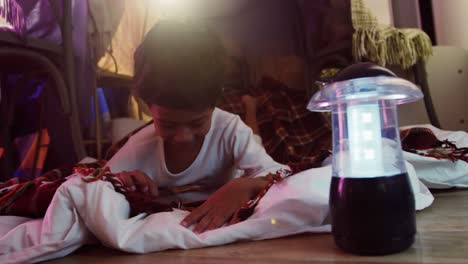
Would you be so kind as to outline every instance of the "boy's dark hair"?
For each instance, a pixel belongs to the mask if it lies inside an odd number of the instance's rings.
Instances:
[[[135,64],[134,77],[136,94],[149,105],[154,104],[181,109],[198,109],[210,107],[214,107],[218,98],[221,94],[223,85],[225,62],[225,53],[221,42],[213,33],[198,25],[171,21],[163,21],[155,25],[147,34],[144,40],[135,53]]]

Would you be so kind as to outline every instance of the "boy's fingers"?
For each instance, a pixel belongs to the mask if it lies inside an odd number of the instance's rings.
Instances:
[[[150,194],[154,196],[158,196],[159,193],[158,190],[156,183],[143,172],[139,170],[135,170],[137,171],[134,171],[135,175],[139,180],[143,186],[139,189],[142,191],[145,193],[146,193]]]
[[[130,171],[132,172],[127,172],[124,174],[123,181],[124,183],[130,191],[135,191],[137,190],[144,193],[152,194],[156,196],[157,196],[158,192],[156,185],[146,174],[140,171]]]
[[[195,227],[193,231],[193,232],[197,233],[201,233],[205,231],[206,229],[211,223],[213,219],[211,215],[209,214],[207,214],[201,219]]]
[[[222,215],[218,214],[219,215],[214,216],[211,222],[207,227],[206,230],[210,230],[215,229],[221,227],[225,222],[226,224],[228,218],[226,215]]]
[[[136,190],[135,185],[135,184],[131,178],[129,173],[127,172],[121,172],[119,175],[119,177],[122,182],[124,186],[132,191]]]
[[[147,192],[149,187],[148,187],[145,179],[138,175],[133,174],[129,177],[133,180],[135,186],[138,191],[145,193]]]
[[[210,208],[206,205],[202,205],[193,211],[187,216],[182,220],[181,225],[185,227],[188,227],[195,223],[201,218],[206,215]]]
[[[159,193],[158,188],[155,182],[148,178],[147,181],[148,181],[149,193],[154,196],[158,196]]]
[[[143,181],[145,186],[143,187],[142,191],[146,193],[154,196],[158,196],[158,189],[156,183],[150,179],[151,178],[145,176],[142,180]]]
[[[232,225],[240,222],[240,220],[238,212],[236,212],[232,217],[228,224],[228,225]]]

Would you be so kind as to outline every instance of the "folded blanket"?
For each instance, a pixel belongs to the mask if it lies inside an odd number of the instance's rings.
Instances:
[[[328,196],[331,177],[331,167],[323,167],[302,172],[286,179],[281,183],[273,185],[257,206],[253,215],[246,220],[237,224],[197,234],[179,224],[188,213],[187,211],[177,210],[149,215],[143,213],[130,218],[130,206],[123,194],[116,192],[112,184],[106,181],[96,181],[89,183],[83,181],[81,175],[74,175],[59,187],[43,219],[31,220],[14,216],[0,216],[0,263],[38,262],[67,255],[85,244],[95,243],[99,242],[107,246],[129,252],[141,253],[159,251],[172,248],[195,248],[227,244],[237,241],[266,239],[307,232],[330,232],[330,226],[328,220]],[[433,197],[419,181],[410,166],[409,173],[415,195],[416,207],[419,211],[432,203]]]

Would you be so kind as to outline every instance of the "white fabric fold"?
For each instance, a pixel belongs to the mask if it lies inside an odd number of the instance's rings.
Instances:
[[[427,157],[408,152],[404,152],[404,159],[411,163],[416,169],[419,179],[429,188],[439,189],[455,187],[468,187],[468,163],[462,160],[454,161],[447,159],[438,159],[430,157]],[[401,129],[408,129],[414,127],[423,127],[431,130],[439,140],[448,140],[454,143],[458,148],[468,147],[468,133],[463,131],[448,131],[439,129],[431,125],[426,124],[424,125],[418,125],[402,127]]]

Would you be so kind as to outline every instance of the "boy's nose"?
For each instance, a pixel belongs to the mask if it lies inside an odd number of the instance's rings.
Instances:
[[[191,129],[187,127],[183,126],[180,126],[176,131],[173,138],[173,142],[178,143],[188,143],[193,141],[195,137]]]

